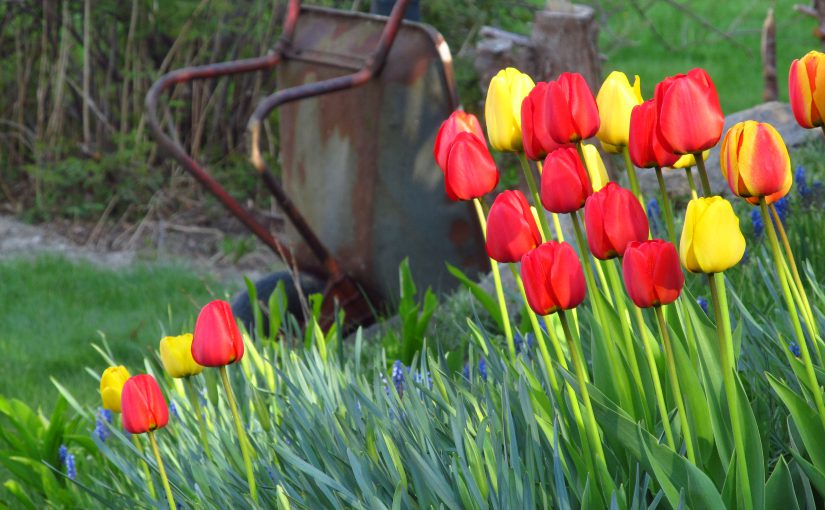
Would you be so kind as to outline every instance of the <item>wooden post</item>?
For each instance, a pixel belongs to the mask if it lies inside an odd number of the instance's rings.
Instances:
[[[594,9],[589,6],[567,2],[551,1],[545,10],[537,12],[531,38],[534,50],[537,78],[543,80],[555,79],[564,71],[578,72],[583,75],[593,91],[598,90],[601,80],[601,65],[597,39],[599,28]]]
[[[763,99],[765,102],[776,101],[778,97],[778,91],[776,65],[776,47],[774,9],[769,7],[765,20],[763,24],[761,42],[761,52],[763,64],[763,70],[764,86]]]

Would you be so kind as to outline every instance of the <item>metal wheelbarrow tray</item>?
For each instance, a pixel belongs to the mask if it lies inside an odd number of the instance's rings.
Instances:
[[[270,54],[262,57],[181,69],[162,76],[146,95],[148,125],[157,142],[233,214],[288,265],[324,283],[323,322],[330,323],[337,308],[344,311],[349,325],[371,323],[376,309],[398,294],[398,265],[407,256],[417,284],[447,291],[454,283],[446,271],[445,261],[466,270],[486,270],[489,265],[470,205],[450,202],[443,190],[443,175],[434,162],[432,148],[440,123],[458,106],[449,50],[438,32],[426,25],[401,21],[408,0],[398,0],[390,18],[301,5],[298,0],[289,0],[282,37]],[[273,234],[225,192],[222,186],[171,137],[160,129],[157,112],[158,95],[176,84],[234,74],[275,70],[279,91],[261,100],[249,121],[251,160],[289,222],[284,239]],[[262,121],[280,106],[281,180],[272,175],[259,148]]]

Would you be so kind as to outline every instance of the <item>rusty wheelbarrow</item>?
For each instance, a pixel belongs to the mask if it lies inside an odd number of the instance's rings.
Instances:
[[[237,217],[246,227],[297,272],[274,274],[257,283],[259,299],[265,301],[280,279],[294,286],[296,273],[305,292],[324,292],[323,321],[329,324],[337,310],[344,310],[348,326],[370,323],[382,305],[398,295],[398,264],[407,256],[418,285],[447,291],[455,282],[446,272],[445,261],[466,270],[484,270],[488,268],[480,232],[468,204],[449,202],[443,189],[443,178],[431,155],[439,124],[458,106],[449,50],[441,35],[430,26],[401,20],[409,0],[398,0],[389,18],[380,16],[300,5],[299,0],[289,0],[282,37],[267,56],[175,70],[159,78],[146,97],[148,125],[157,143]],[[171,137],[160,128],[156,104],[161,93],[180,83],[243,73],[275,70],[279,91],[261,100],[248,123],[252,162],[289,222],[284,237],[273,234],[227,193],[218,182]],[[281,179],[269,170],[259,148],[263,120],[279,107]],[[238,316],[248,322],[252,319],[248,296],[240,295],[232,304]]]

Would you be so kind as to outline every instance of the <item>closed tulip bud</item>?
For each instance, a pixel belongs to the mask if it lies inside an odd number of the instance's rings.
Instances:
[[[123,366],[113,366],[106,369],[103,373],[100,380],[100,392],[104,409],[117,413],[121,412],[121,395],[125,382],[129,379],[130,375],[127,369]]]
[[[694,154],[684,154],[673,164],[671,166],[672,168],[677,169],[683,169],[691,167],[696,166],[696,160]],[[703,161],[707,160],[711,150],[705,150],[702,154]]]
[[[168,409],[166,401],[156,381],[151,375],[143,374],[129,378],[124,386],[121,400],[123,428],[131,434],[140,434],[155,430],[166,426],[168,422]]]
[[[631,86],[627,77],[623,72],[613,71],[603,83],[596,97],[596,101],[600,117],[600,126],[596,135],[608,152],[619,152],[620,148],[629,144],[630,122],[631,112],[635,106],[643,102],[641,92],[639,75],[635,76],[634,84]]]
[[[631,160],[636,167],[643,168],[664,167],[671,166],[679,160],[679,156],[667,149],[663,144],[657,129],[658,120],[655,102],[649,100],[633,108],[631,115],[628,150]]]
[[[511,67],[509,67],[498,72],[492,79],[489,86],[485,103],[485,119],[490,143],[494,149],[507,152],[517,152],[522,150],[521,106],[524,99],[534,87],[534,82],[529,76]]]
[[[244,347],[242,338],[229,304],[221,300],[215,300],[204,306],[200,312],[196,322],[193,338],[192,349],[192,354],[194,361],[203,366],[214,367],[224,366],[241,360],[244,353]]]
[[[576,253],[568,243],[563,242],[550,241],[541,245],[524,255],[521,261],[521,273],[525,288],[528,304],[535,313],[541,315],[548,315],[560,310],[572,309],[581,304],[585,296],[585,281],[581,264]]]
[[[447,167],[447,158],[453,142],[459,133],[470,133],[476,136],[483,142],[485,141],[481,126],[476,116],[461,110],[455,110],[442,124],[437,134],[433,150],[434,157],[439,167],[445,172]]]
[[[450,199],[457,201],[478,198],[495,189],[499,181],[499,173],[493,159],[488,150],[485,142],[471,133],[463,132],[456,136],[450,148],[444,173],[446,193]]]
[[[160,357],[165,370],[172,378],[180,378],[200,374],[204,367],[200,365],[193,359],[192,352],[193,335],[188,333],[177,336],[168,336],[161,339],[160,344]]]
[[[689,202],[686,213],[680,243],[680,258],[685,268],[694,273],[713,273],[722,272],[735,265],[742,259],[745,251],[746,243],[739,227],[739,219],[728,201],[718,196],[694,199]]]
[[[490,210],[487,221],[487,230],[486,251],[491,258],[502,263],[518,262],[523,255],[540,244],[542,240],[537,224],[526,199],[520,191],[514,190],[507,190],[497,196]]]
[[[787,194],[793,182],[789,155],[781,135],[769,124],[746,120],[735,125],[727,132],[721,148],[720,159],[720,166],[732,192],[744,198],[753,204],[758,204],[761,197],[766,197],[768,203],[776,202]]]
[[[594,136],[600,127],[599,110],[592,93],[581,74],[565,72],[561,74],[557,80],[548,83],[547,98],[547,123],[550,135],[557,143],[562,144],[577,142]]]
[[[629,191],[610,181],[604,188],[587,199],[584,211],[588,245],[592,254],[599,259],[604,260],[623,256],[629,243],[635,241],[643,241],[648,238],[649,228],[647,217],[637,198]]]
[[[548,84],[544,82],[538,82],[522,103],[522,132],[523,148],[527,158],[537,161],[543,159],[555,150],[566,145],[559,144],[550,136],[548,123],[547,108],[547,96]]]
[[[684,154],[700,152],[713,147],[721,138],[724,120],[715,86],[706,71],[698,68],[689,71],[687,75],[681,74],[667,78],[655,86],[654,98],[658,117],[658,129],[661,140],[667,150],[679,154]]]
[[[582,208],[586,200],[593,192],[589,176],[580,159],[577,150],[571,147],[557,150],[549,154],[545,160],[541,177],[541,189],[540,194],[542,205],[549,211],[560,214],[573,212]]]
[[[679,257],[673,244],[656,238],[656,240],[629,243],[625,252],[622,263],[623,277],[627,292],[633,302],[640,308],[644,308],[669,304],[677,299],[684,285],[684,276],[681,269]]]
[[[605,165],[597,148],[591,144],[584,144],[583,149],[587,171],[589,175],[591,185],[594,192],[602,189],[610,180]]]
[[[789,75],[789,93],[793,114],[799,124],[805,128],[821,127],[825,122],[823,115],[825,111],[825,54],[817,51],[811,51],[803,57],[791,63]]]

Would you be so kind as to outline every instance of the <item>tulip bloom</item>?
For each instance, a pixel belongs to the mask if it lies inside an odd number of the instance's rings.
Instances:
[[[624,282],[628,294],[633,302],[640,308],[665,305],[671,303],[677,299],[684,285],[684,276],[681,269],[679,257],[673,244],[656,238],[656,240],[629,243],[625,252],[622,265]]]
[[[507,152],[518,152],[522,150],[522,135],[521,116],[522,102],[534,86],[533,80],[527,75],[511,67],[509,67],[498,72],[492,79],[489,86],[485,103],[485,117],[490,143],[494,149]]]
[[[193,359],[192,352],[193,335],[188,333],[178,336],[168,336],[161,339],[160,344],[160,357],[165,370],[172,378],[180,378],[200,374],[204,367],[200,365]]]
[[[593,192],[589,176],[575,148],[570,147],[556,150],[548,155],[545,161],[541,177],[541,202],[545,209],[554,213],[562,214],[577,211],[583,207],[586,200]]]
[[[528,159],[540,161],[557,149],[566,145],[559,144],[550,136],[547,114],[547,96],[548,84],[544,82],[538,82],[522,103],[521,118],[523,149]]]
[[[499,184],[499,173],[493,159],[488,150],[485,142],[471,133],[463,132],[456,136],[450,148],[444,173],[446,193],[451,200],[458,201],[479,198],[491,191]]]
[[[521,273],[529,306],[537,315],[548,315],[560,310],[567,310],[577,307],[585,298],[585,281],[581,264],[575,251],[567,242],[550,241],[541,245],[524,255],[521,261]]]
[[[657,128],[658,119],[655,102],[649,100],[633,108],[630,118],[628,151],[633,164],[640,168],[648,168],[673,166],[680,157],[667,149],[661,140]]]
[[[490,210],[487,221],[487,231],[486,250],[490,258],[502,263],[518,262],[523,255],[540,244],[542,240],[537,224],[526,199],[520,191],[514,190],[507,190],[497,196]]]
[[[583,144],[583,150],[586,168],[589,175],[591,185],[594,192],[602,189],[610,180],[603,161],[596,146],[589,144]]]
[[[546,109],[548,131],[551,137],[559,144],[573,143],[592,137],[600,128],[599,110],[592,93],[581,74],[565,72],[561,74],[557,80],[548,83]]]
[[[628,146],[629,138],[631,113],[635,106],[643,102],[641,92],[639,75],[636,76],[632,87],[626,75],[619,71],[612,71],[603,83],[596,97],[596,101],[600,118],[600,126],[596,135],[608,152],[619,152],[622,146]]]
[[[680,258],[685,268],[694,273],[713,273],[722,272],[738,263],[744,255],[746,243],[739,227],[739,219],[728,201],[719,196],[693,199],[688,203],[680,244]]]
[[[601,190],[593,194],[587,199],[584,210],[587,239],[590,250],[595,257],[602,260],[623,256],[627,246],[630,242],[648,240],[649,227],[647,217],[638,200],[630,191],[610,182]]]
[[[124,384],[129,379],[130,375],[127,369],[123,366],[113,366],[106,369],[103,373],[100,380],[100,392],[104,409],[117,413],[121,412],[121,396]]]
[[[680,157],[675,163],[669,166],[675,169],[684,169],[696,166],[696,160],[694,154],[685,154]],[[710,150],[705,150],[702,154],[702,160],[705,161],[707,160],[710,152]]]
[[[155,430],[166,426],[168,422],[168,407],[160,388],[152,375],[142,374],[130,378],[124,385],[121,401],[123,426],[126,431],[132,434],[139,434]]]
[[[825,54],[817,51],[811,51],[803,57],[791,63],[789,75],[789,93],[793,114],[799,124],[805,128],[821,127],[825,122],[822,117],[825,110]]]
[[[789,154],[781,135],[769,124],[746,120],[735,125],[727,132],[721,148],[720,159],[721,170],[727,181],[732,192],[744,198],[753,204],[758,204],[761,197],[765,197],[768,203],[776,202],[787,194],[792,184],[792,177]]]
[[[241,360],[244,353],[244,347],[242,338],[229,304],[225,301],[215,300],[204,306],[200,312],[196,322],[191,350],[194,361],[203,366],[213,367],[224,366]]]
[[[476,136],[480,140],[486,143],[480,123],[475,115],[460,110],[456,110],[441,124],[435,140],[433,155],[439,167],[445,172],[447,167],[447,158],[451,147],[456,137],[460,133],[469,133]]]
[[[665,149],[678,154],[686,154],[700,152],[713,147],[721,137],[724,121],[716,89],[707,72],[702,69],[692,69],[687,75],[681,74],[667,78],[655,86],[654,98],[658,119],[657,129]]]

